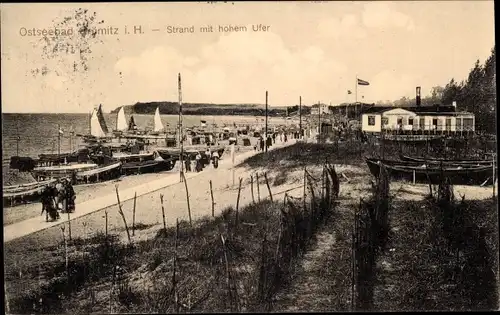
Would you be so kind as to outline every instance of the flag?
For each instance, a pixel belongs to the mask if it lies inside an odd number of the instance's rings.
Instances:
[[[357,84],[360,85],[369,85],[369,82],[359,79],[357,79]]]
[[[347,94],[352,94],[352,92],[353,91],[349,90],[348,89]]]
[[[59,134],[64,134],[63,130],[60,128],[59,127],[59,131],[58,129]]]

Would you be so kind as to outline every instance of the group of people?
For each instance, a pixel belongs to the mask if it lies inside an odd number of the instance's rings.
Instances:
[[[52,221],[58,220],[60,217],[59,212],[74,212],[75,208],[75,203],[76,195],[70,180],[63,178],[64,179],[59,179],[54,183],[51,184],[46,187],[42,194],[41,203],[42,201],[42,209],[41,216],[45,211],[46,215],[46,221],[49,222],[49,216]]]
[[[204,153],[204,157],[199,151],[195,156],[193,161],[191,154],[184,162],[186,171],[194,171],[199,172],[203,170],[206,166],[210,164],[211,160],[214,168],[218,168],[219,155],[217,151],[211,152],[208,147]]]

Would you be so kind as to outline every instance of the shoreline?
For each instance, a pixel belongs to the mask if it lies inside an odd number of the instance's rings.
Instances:
[[[71,214],[71,221],[105,209],[117,205],[115,185],[119,184],[120,199],[122,204],[133,199],[134,193],[137,192],[137,198],[149,195],[159,190],[166,189],[179,183],[179,164],[176,164],[173,170],[160,173],[146,174],[128,176],[124,177],[120,180],[115,180],[89,185],[80,189],[79,185],[74,186],[79,201],[76,205],[76,212]],[[34,233],[68,222],[67,214],[62,214],[60,220],[53,222],[45,222],[45,217],[40,215],[41,209],[41,203],[28,204],[4,209],[4,243]],[[252,150],[235,151],[235,162],[233,166],[228,150],[228,155],[224,154],[224,159],[221,159],[218,169],[214,169],[212,165],[198,173],[194,172],[186,172],[186,178],[189,183],[189,179],[207,174],[214,175],[214,179],[218,177],[217,173],[227,171],[237,166],[240,162],[249,157],[261,152],[259,151],[254,151],[252,146]],[[290,141],[287,143],[277,143],[270,148],[270,150],[295,143],[295,141]]]

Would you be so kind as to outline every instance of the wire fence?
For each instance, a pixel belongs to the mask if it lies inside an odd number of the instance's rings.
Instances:
[[[384,248],[389,233],[388,214],[390,205],[389,186],[390,182],[388,172],[382,164],[380,168],[380,173],[372,187],[372,195],[369,200],[365,201],[361,199],[358,211],[354,215],[353,241],[352,292],[352,309],[361,310],[366,310],[371,309],[373,294],[373,285],[375,273],[374,269],[377,256]]]

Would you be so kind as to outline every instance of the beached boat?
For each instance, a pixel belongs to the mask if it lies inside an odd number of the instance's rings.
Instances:
[[[379,137],[380,141],[386,142],[411,143],[428,143],[432,144],[434,143],[438,143],[444,139],[444,135],[415,135],[393,134],[385,134],[380,136]]]
[[[159,172],[164,171],[171,170],[173,167],[171,161],[157,160],[147,160],[149,161],[135,162],[129,162],[122,164],[121,171],[122,175],[129,175],[149,173]]]
[[[93,163],[82,163],[84,164],[79,164],[57,165],[53,166],[37,167],[33,169],[32,174],[36,180],[43,180],[55,178],[71,177],[75,174],[82,171],[87,170],[93,169],[98,167],[98,165]]]
[[[482,165],[486,166],[487,165],[492,165],[494,161],[492,160],[467,159],[443,159],[428,157],[415,157],[400,155],[400,159],[404,161],[415,162],[423,163],[434,164],[455,165],[476,165],[480,166]]]
[[[122,162],[114,162],[107,165],[102,166],[97,168],[83,171],[76,173],[76,184],[80,184],[85,183],[85,184],[105,181],[118,178],[121,174],[121,168]]]
[[[390,177],[397,180],[405,180],[414,181],[420,183],[426,183],[439,184],[444,178],[448,178],[451,184],[464,185],[480,185],[484,184],[489,180],[491,180],[493,171],[491,166],[474,166],[466,167],[451,165],[444,166],[423,164],[421,165],[409,164],[402,161],[399,163],[390,163],[386,160],[372,159],[366,159],[366,162],[373,176],[378,177],[380,173],[380,165],[385,165]]]
[[[425,167],[427,164],[427,167],[439,167],[442,165],[439,163],[433,163],[429,162],[427,163],[424,161],[411,161],[399,160],[385,159],[372,158],[368,159],[376,162],[380,161],[382,163],[386,165],[397,166],[401,166],[406,167],[404,166],[419,167]],[[455,167],[468,168],[480,166],[486,166],[484,165],[466,164],[452,163],[444,164],[443,162],[443,167]]]
[[[113,152],[112,154],[112,158],[116,160],[123,162],[121,163],[136,162],[140,162],[154,160],[155,156],[155,152],[151,152],[141,153],[131,154],[124,152]]]
[[[180,158],[180,152],[181,152],[180,148],[156,148],[156,152],[164,159],[169,159],[175,157],[178,159]],[[198,153],[204,155],[208,146],[184,146],[184,158],[194,155],[194,156]],[[225,151],[225,146],[218,146],[216,147],[210,147],[211,152],[217,151],[220,159]]]
[[[56,181],[56,179],[52,179],[50,180],[40,181],[27,184],[8,186],[3,187],[3,202],[4,206],[13,206],[19,203],[38,201],[44,189],[49,185]]]
[[[57,154],[40,154],[38,159],[36,161],[38,166],[47,166],[64,164],[69,163],[84,163],[90,161],[90,151],[86,148],[81,148],[76,151],[72,152],[63,153]]]

